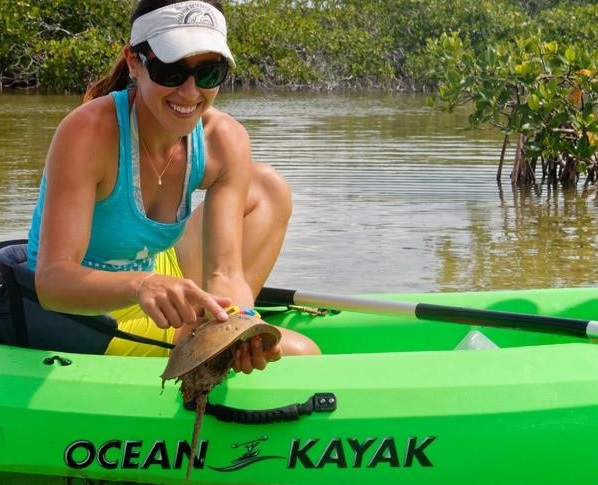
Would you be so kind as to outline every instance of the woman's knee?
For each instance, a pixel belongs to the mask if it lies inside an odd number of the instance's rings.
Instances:
[[[252,182],[249,197],[252,198],[254,203],[267,203],[279,213],[279,217],[283,217],[287,220],[290,218],[292,210],[291,191],[290,187],[285,177],[268,164],[255,162],[253,165]]]
[[[299,355],[320,355],[321,351],[317,344],[312,340],[301,334],[288,329],[278,327],[282,334],[281,342],[282,352],[282,356]]]

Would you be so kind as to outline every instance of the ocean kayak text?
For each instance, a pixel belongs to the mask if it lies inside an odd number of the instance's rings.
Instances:
[[[316,438],[292,440],[287,452],[284,456],[264,453],[260,446],[269,437],[263,436],[245,443],[234,443],[230,448],[243,451],[235,456],[226,464],[207,463],[209,445],[209,441],[200,441],[194,460],[194,468],[228,472],[244,468],[256,462],[268,460],[285,460],[287,469],[301,468],[312,469],[333,467],[342,468],[375,468],[381,466],[396,468],[408,468],[413,466],[434,467],[428,452],[430,445],[436,440],[436,436],[428,436],[424,438],[410,437],[398,444],[394,437],[357,439],[353,438],[333,438],[327,441]],[[180,440],[173,445],[163,440],[157,440],[149,445],[142,440],[122,440],[114,439],[97,444],[87,440],[77,440],[67,445],[64,451],[64,462],[71,469],[85,469],[95,463],[105,469],[148,469],[153,466],[165,469],[179,469],[186,467],[191,454],[191,445],[186,441]],[[222,454],[218,454],[218,460],[223,459]]]

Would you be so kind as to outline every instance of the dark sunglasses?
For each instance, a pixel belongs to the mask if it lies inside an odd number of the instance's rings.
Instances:
[[[144,66],[148,71],[149,76],[152,81],[160,85],[167,87],[176,87],[180,86],[187,80],[189,76],[193,76],[197,87],[204,89],[211,89],[216,87],[223,83],[227,76],[229,68],[228,62],[224,60],[202,63],[194,68],[190,68],[181,61],[173,63],[165,63],[156,58],[149,59],[142,53],[138,53],[139,58]]]

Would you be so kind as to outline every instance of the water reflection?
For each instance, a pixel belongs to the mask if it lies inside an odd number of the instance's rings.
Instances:
[[[0,172],[0,236],[2,240],[17,237],[22,237],[30,221],[32,208],[43,167],[45,155],[55,129],[59,122],[70,109],[77,105],[79,98],[68,96],[46,96],[23,93],[19,94],[0,94],[0,160],[2,168]]]
[[[469,217],[471,223],[469,251],[461,251],[449,237],[438,246],[437,257],[443,262],[437,285],[444,290],[471,288],[486,289],[544,287],[590,286],[595,284],[597,274],[592,262],[597,248],[598,227],[596,223],[596,194],[546,190],[539,193],[514,191],[511,202],[504,200],[496,214],[496,223],[489,223],[492,211],[482,208],[472,208]]]
[[[273,163],[293,184],[294,214],[282,255],[270,281],[271,285],[347,293],[437,291],[593,285],[598,276],[591,259],[596,249],[596,198],[593,190],[569,192],[545,189],[524,193],[510,189],[507,166],[503,172],[503,188],[496,186],[496,166],[501,147],[500,135],[492,131],[466,131],[466,111],[449,115],[428,110],[420,96],[343,93],[339,94],[252,93],[220,93],[218,106],[241,120],[251,134],[255,159]],[[0,155],[3,168],[0,178],[0,238],[25,234],[42,168],[44,155],[56,125],[66,112],[80,102],[78,97],[20,96],[0,94]]]

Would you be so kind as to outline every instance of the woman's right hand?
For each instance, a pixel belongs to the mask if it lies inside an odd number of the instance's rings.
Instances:
[[[201,317],[208,313],[218,320],[223,322],[228,320],[228,315],[225,309],[231,305],[231,298],[216,296],[201,289],[195,282],[190,279],[179,278],[152,273],[144,273],[137,283],[136,296],[139,304],[146,314],[161,328],[166,328],[170,327],[179,328],[185,324],[194,323]]]

